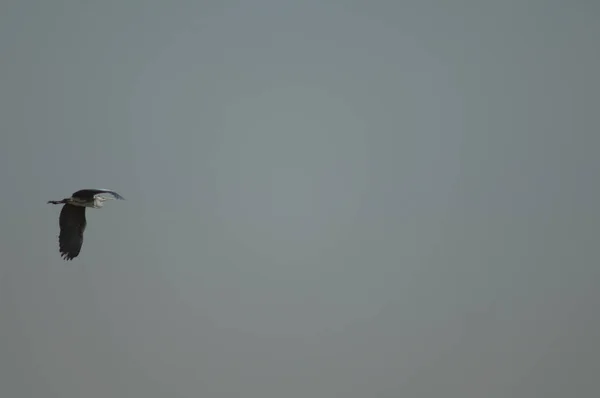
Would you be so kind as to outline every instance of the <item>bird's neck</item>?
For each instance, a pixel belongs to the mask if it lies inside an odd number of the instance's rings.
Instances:
[[[73,206],[86,207],[95,207],[94,205],[94,201],[90,201],[82,199],[76,198],[70,198],[65,202],[68,203]]]

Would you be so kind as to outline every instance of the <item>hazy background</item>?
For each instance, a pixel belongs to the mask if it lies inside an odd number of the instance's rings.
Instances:
[[[2,183],[0,250],[0,396],[8,398],[159,398],[170,397],[319,398],[422,397],[426,398],[599,397],[600,364],[600,212],[600,134],[600,6],[592,1],[327,1],[323,0],[189,1],[128,0],[84,1],[11,0],[0,5],[0,176]],[[57,240],[59,207],[45,204],[85,188],[114,188],[128,200],[90,211],[82,255],[70,264],[60,260]]]

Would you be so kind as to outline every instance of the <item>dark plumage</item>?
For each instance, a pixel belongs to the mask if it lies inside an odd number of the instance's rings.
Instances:
[[[60,230],[59,237],[59,248],[62,259],[71,260],[79,255],[83,242],[83,234],[87,225],[86,216],[86,208],[81,206],[77,206],[69,204],[65,204],[60,212],[59,221]]]
[[[79,198],[83,199],[92,200],[96,195],[103,194],[108,194],[112,195],[115,199],[124,200],[124,198],[116,192],[111,190],[105,189],[83,189],[76,192],[71,195],[74,198]]]
[[[86,207],[95,208],[102,208],[104,200],[115,199],[124,200],[123,197],[114,191],[103,189],[83,189],[72,194],[70,198],[66,198],[60,201],[50,201],[47,203],[56,204],[64,204],[60,213],[59,220],[60,231],[59,236],[59,250],[62,258],[66,260],[71,260],[78,256],[81,250],[83,242],[83,235],[87,224],[85,211]],[[108,193],[113,198],[101,196]]]

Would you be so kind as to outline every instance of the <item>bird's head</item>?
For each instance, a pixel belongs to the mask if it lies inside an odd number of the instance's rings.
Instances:
[[[94,203],[95,207],[99,208],[103,207],[104,203],[105,202],[114,198],[110,196],[96,195],[94,198]]]

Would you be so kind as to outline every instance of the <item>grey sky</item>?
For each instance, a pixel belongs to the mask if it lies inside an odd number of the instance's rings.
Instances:
[[[74,1],[8,0],[0,8],[0,176],[3,186],[0,237],[0,396],[9,398],[160,398],[169,397],[320,398],[413,397],[476,398],[598,396],[600,308],[599,189],[600,7],[591,1],[316,1],[174,1],[140,0]],[[70,264],[60,260],[57,243],[59,208],[45,203],[86,187],[114,188],[128,200],[90,211],[82,255]]]

